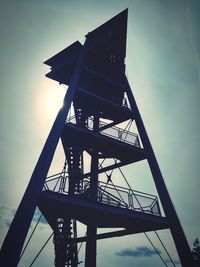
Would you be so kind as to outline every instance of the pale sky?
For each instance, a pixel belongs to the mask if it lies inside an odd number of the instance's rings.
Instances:
[[[84,42],[84,35],[128,7],[128,30],[126,62],[128,77],[135,96],[148,133],[169,191],[190,246],[196,237],[200,237],[200,210],[199,206],[200,170],[199,160],[200,156],[200,50],[200,2],[196,0],[133,0],[125,1],[119,0],[83,1],[75,0],[71,1],[65,0],[25,0],[0,0],[0,46],[0,85],[0,121],[1,125],[0,138],[0,234],[1,244],[10,221],[20,201],[62,100],[66,88],[44,77],[50,69],[42,63],[50,57],[77,40]],[[143,235],[132,236],[101,241],[98,242],[98,267],[139,266],[163,266],[157,255],[143,256],[139,257],[132,255],[125,257],[119,255],[122,250],[130,249],[135,251],[142,247],[151,247]],[[146,192],[151,189],[155,193],[151,177],[146,165],[139,164],[133,168],[124,168],[126,175],[134,189]],[[21,267],[28,266],[38,250],[46,240],[50,232],[47,224],[41,224],[36,237],[28,253],[20,264]],[[54,253],[52,243],[35,263],[36,267],[53,266]],[[164,240],[174,259],[178,261],[178,257],[174,250],[170,236],[166,230],[160,233]]]

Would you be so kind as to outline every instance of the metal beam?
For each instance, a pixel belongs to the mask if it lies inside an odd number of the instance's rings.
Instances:
[[[96,225],[91,222],[87,226],[87,237],[86,246],[85,263],[85,267],[96,267],[96,240],[97,229]],[[97,201],[98,187],[98,166],[99,162],[98,155],[98,151],[94,149],[93,149],[92,153],[91,166],[91,172],[92,174],[90,180],[90,197],[91,201]],[[98,133],[99,129],[99,117],[98,113],[94,115],[94,120],[93,131]]]
[[[116,237],[120,237],[126,235],[128,235],[136,233],[136,231],[126,230],[118,230],[120,231],[106,232],[108,233],[97,234],[96,237],[97,240],[111,238]],[[75,242],[79,243],[87,241],[87,236],[85,236],[77,238]]]
[[[114,126],[117,124],[122,123],[120,122],[124,122],[124,119],[119,119],[121,120],[116,120],[111,123],[105,125],[101,127],[100,126],[100,131],[102,131]]]
[[[128,162],[122,162],[116,163],[112,165],[110,165],[106,167],[99,169],[98,170],[98,174],[114,169],[127,165],[132,163],[132,161]],[[84,174],[83,175],[82,177],[85,178],[90,177],[92,173],[90,172]]]
[[[101,74],[101,73],[94,70],[86,66],[85,65],[84,70],[85,70],[99,77],[104,80],[117,86],[123,88],[125,87],[124,84],[117,82],[109,77],[103,74]]]
[[[126,114],[125,118],[123,118],[124,120],[119,121],[121,122],[130,119],[134,120],[134,112],[131,110],[112,101],[101,96],[99,96],[87,90],[82,88],[83,87],[79,87],[78,90],[79,91],[97,100],[105,105],[109,106],[109,108],[114,108],[116,111],[116,108],[118,112]]]

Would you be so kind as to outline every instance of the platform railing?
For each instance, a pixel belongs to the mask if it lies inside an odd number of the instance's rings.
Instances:
[[[100,191],[98,196],[99,202],[112,205],[115,206],[125,208],[132,210],[151,214],[160,216],[161,214],[159,206],[158,199],[156,196],[138,191],[123,187],[112,184],[108,184],[103,182],[99,182],[99,187]]]
[[[100,181],[98,183],[98,187],[97,202],[103,204],[122,208],[131,210],[150,214],[154,215],[161,216],[161,213],[158,200],[156,196],[127,188],[117,185]],[[68,177],[67,172],[63,173],[59,173],[51,176],[47,178],[44,184],[43,191],[51,191],[67,195],[68,193]],[[76,197],[84,199],[89,199],[90,193],[90,183],[89,179],[83,179],[82,182],[82,190],[76,193]]]
[[[64,194],[68,194],[68,172],[61,172],[47,177],[44,183],[43,190],[44,191],[51,191]]]
[[[104,135],[115,139],[129,144],[133,145],[137,147],[141,147],[138,135],[136,134],[121,128],[116,126],[113,126],[100,131],[100,133]],[[93,130],[93,119],[92,117],[88,117],[85,124],[85,127],[90,130]],[[67,119],[66,123],[69,123],[76,124],[76,121],[75,114]],[[110,124],[103,122],[105,121],[100,121],[99,126],[101,128],[105,126],[107,126]]]

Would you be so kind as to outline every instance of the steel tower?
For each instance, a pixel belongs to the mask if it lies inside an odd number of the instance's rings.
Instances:
[[[28,185],[1,249],[0,260],[1,267],[17,267],[23,246],[35,209],[38,206],[54,233],[55,261],[55,267],[77,267],[79,263],[77,245],[81,240],[86,242],[85,267],[96,267],[96,244],[99,239],[170,228],[172,235],[183,267],[193,267],[193,261],[189,246],[166,187],[157,161],[125,73],[126,38],[127,32],[127,16],[128,10],[125,10],[87,35],[84,45],[77,41],[46,61],[44,62],[51,67],[51,71],[46,76],[68,86],[63,106],[58,113],[32,175]],[[161,214],[157,197],[139,192],[135,192],[130,188],[125,188],[113,183],[112,170],[143,160],[147,160],[165,215]],[[55,150],[60,139],[65,153],[65,164],[62,172],[46,179]],[[83,237],[77,237],[77,220],[87,226],[87,235]],[[125,228],[123,230],[98,234],[96,228],[117,228],[115,227]],[[123,126],[135,123],[138,133],[137,135]],[[90,159],[90,171],[85,171],[85,157],[86,153]],[[107,181],[101,181],[99,176],[106,172]],[[70,117],[69,108],[73,109],[73,113]],[[110,164],[103,165],[107,159]]]

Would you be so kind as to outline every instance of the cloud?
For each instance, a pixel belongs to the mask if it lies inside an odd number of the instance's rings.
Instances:
[[[3,228],[8,228],[10,225],[14,215],[16,211],[15,209],[12,209],[8,207],[4,206],[0,206],[0,227]]]
[[[13,209],[6,206],[0,206],[0,228],[4,228],[5,229],[9,228],[13,218],[16,212],[16,209]],[[32,222],[36,223],[38,220],[41,214],[40,210],[37,207],[33,217]],[[44,225],[48,223],[47,222],[43,216],[42,217],[40,220],[40,225]],[[33,227],[32,224],[31,227]]]
[[[41,216],[41,213],[39,209],[37,208],[36,208],[32,221],[33,222],[37,222],[38,221],[40,216]],[[44,217],[43,215],[40,220],[40,224],[48,224],[45,218]]]
[[[116,256],[117,255],[121,257],[150,257],[158,253],[153,249],[149,247],[143,246],[139,247],[137,247],[133,249],[129,249],[129,248],[121,250],[120,252],[116,252]],[[161,252],[158,248],[157,250],[160,255],[161,253]]]

